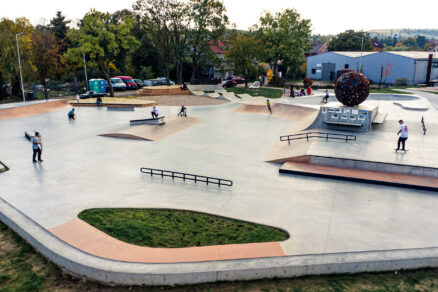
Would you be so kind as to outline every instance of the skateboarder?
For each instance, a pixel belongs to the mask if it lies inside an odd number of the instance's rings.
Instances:
[[[68,116],[69,120],[75,120],[75,109],[73,108],[72,107],[71,111],[68,112]]]
[[[152,118],[158,118],[159,114],[159,109],[155,107],[157,106],[153,106],[153,108],[151,112]]]
[[[41,138],[39,132],[35,132],[35,135],[32,140],[33,158],[33,163],[36,163],[36,157],[38,154],[38,161],[40,162],[44,161],[41,159],[42,149],[42,144],[40,140]]]
[[[402,151],[406,151],[405,147],[405,143],[408,138],[408,126],[405,124],[404,124],[403,120],[399,120],[400,128],[400,129],[397,133],[397,135],[401,135],[400,136],[398,140],[397,147],[396,151],[400,150],[400,144],[402,144]]]
[[[187,117],[186,108],[184,104],[181,106],[181,109],[177,116],[180,117],[178,116],[182,116]]]
[[[271,115],[272,112],[271,105],[271,104],[269,99],[267,99],[267,107]]]
[[[102,99],[99,95],[99,97],[97,97],[96,102],[96,106],[102,106],[102,102],[103,104]]]
[[[327,103],[329,98],[329,94],[328,90],[326,90],[325,95],[325,96],[322,101],[322,103]]]
[[[293,86],[293,84],[290,84],[290,98],[295,98],[295,94]]]

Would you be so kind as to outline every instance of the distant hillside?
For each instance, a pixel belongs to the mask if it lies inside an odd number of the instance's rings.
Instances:
[[[399,34],[399,39],[403,39],[411,37],[420,35],[424,36],[428,39],[438,39],[438,29],[379,29],[375,30],[372,30],[368,31],[371,37],[376,37],[382,38],[390,36],[394,36],[395,34]]]

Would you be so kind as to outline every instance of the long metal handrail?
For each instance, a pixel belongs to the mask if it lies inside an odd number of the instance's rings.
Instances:
[[[220,187],[221,185],[226,186],[232,186],[233,182],[230,180],[218,178],[210,177],[199,175],[185,173],[173,171],[157,169],[149,168],[143,168],[143,167],[139,169],[143,173],[150,174],[151,176],[156,175],[163,177],[170,177],[173,179],[178,178],[180,179],[193,181],[196,183],[200,182],[208,184],[215,184]]]
[[[307,132],[305,133],[296,134],[290,135],[285,135],[280,137],[280,141],[288,141],[288,142],[290,146],[290,141],[296,140],[307,139],[308,142],[310,138],[324,138],[327,142],[329,139],[336,140],[345,140],[345,142],[352,141],[356,141],[356,137],[355,135],[345,134],[332,133],[316,132]]]
[[[426,135],[426,128],[424,118],[424,117],[423,115],[421,121],[423,129],[423,134]]]

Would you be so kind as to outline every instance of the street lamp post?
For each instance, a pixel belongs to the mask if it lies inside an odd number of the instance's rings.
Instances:
[[[362,69],[362,59],[363,49],[364,41],[364,37],[362,37],[352,36],[355,38],[361,39],[361,47],[360,62],[359,73],[362,73],[360,72]]]
[[[21,89],[23,98],[23,102],[25,102],[25,96],[23,83],[22,70],[21,62],[20,58],[20,54],[18,40],[18,36],[20,36],[24,34],[24,31],[23,33],[17,34],[16,35],[16,42],[17,46],[18,60],[20,74],[21,84]]]

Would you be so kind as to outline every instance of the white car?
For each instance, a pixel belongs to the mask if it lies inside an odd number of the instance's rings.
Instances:
[[[122,91],[126,90],[126,85],[121,78],[112,78],[110,79],[113,89],[116,91]]]

